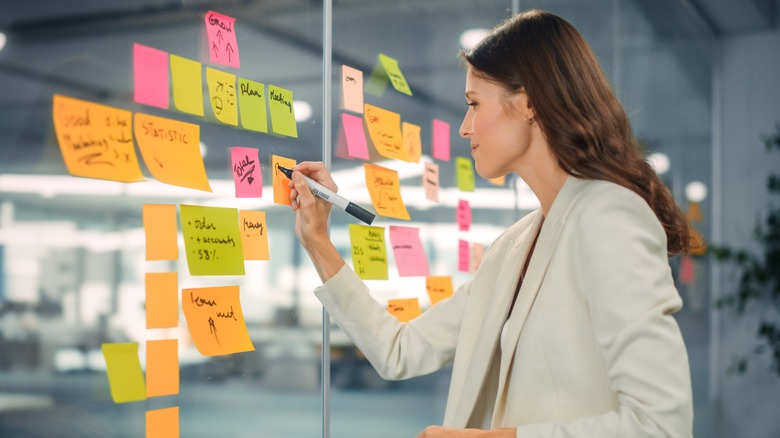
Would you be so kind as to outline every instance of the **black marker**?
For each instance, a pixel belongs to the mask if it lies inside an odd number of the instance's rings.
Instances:
[[[308,177],[304,175],[303,176],[308,186],[314,195],[342,209],[356,218],[370,225],[374,219],[375,215],[334,192]],[[281,166],[277,165],[277,169],[292,180],[292,170]]]

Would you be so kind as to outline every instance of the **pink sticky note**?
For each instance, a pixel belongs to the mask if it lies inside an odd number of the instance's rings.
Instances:
[[[469,272],[470,266],[470,247],[468,242],[464,240],[459,240],[459,249],[458,256],[459,260],[458,267],[459,272]]]
[[[457,220],[459,227],[459,231],[468,231],[472,222],[472,212],[470,204],[467,200],[460,200],[457,209]]]
[[[134,102],[165,109],[169,108],[169,53],[136,43],[133,43],[133,52],[134,92]]]
[[[344,132],[347,149],[347,153],[349,157],[354,158],[369,159],[369,155],[365,133],[363,126],[363,119],[361,117],[346,113],[342,113],[342,128]]]
[[[234,24],[237,19],[212,11],[208,11],[205,15],[205,22],[208,39],[208,45],[210,56],[210,62],[225,65],[238,68],[240,67],[240,59]]]
[[[419,229],[414,227],[390,226],[389,233],[399,275],[403,277],[408,276],[428,276],[429,271],[427,259],[419,237]]]
[[[234,178],[236,198],[256,198],[262,196],[262,177],[258,155],[258,149],[254,148],[238,147],[231,148],[232,166],[232,173]]]
[[[433,121],[433,157],[440,160],[446,161],[450,161],[450,127],[449,123],[435,119]]]

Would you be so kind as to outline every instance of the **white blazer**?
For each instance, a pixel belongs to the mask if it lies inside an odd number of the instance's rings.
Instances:
[[[458,428],[481,427],[487,419],[492,428],[515,427],[520,438],[550,437],[587,438],[691,437],[693,412],[689,365],[683,339],[672,314],[682,306],[668,263],[665,231],[645,201],[634,192],[613,183],[568,177],[545,219],[538,210],[519,220],[491,245],[473,279],[458,288],[451,298],[441,301],[409,323],[400,323],[372,298],[366,286],[347,265],[314,292],[326,309],[385,379],[402,379],[430,373],[453,362],[452,376],[443,426]],[[503,352],[498,341],[535,232],[540,234],[507,326]]]

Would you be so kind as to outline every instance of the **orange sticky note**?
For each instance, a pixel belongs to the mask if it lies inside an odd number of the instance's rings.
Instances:
[[[436,164],[426,162],[423,177],[423,184],[427,199],[437,203],[439,200],[439,166]]]
[[[407,322],[422,314],[418,298],[412,298],[410,299],[392,299],[388,301],[387,310],[402,322]]]
[[[133,43],[134,102],[165,109],[169,108],[169,53],[136,43]]]
[[[269,253],[268,236],[265,212],[259,211],[241,210],[239,219],[243,252],[243,256],[245,260],[269,260]]]
[[[148,340],[146,343],[146,393],[147,397],[152,397],[178,394],[179,390],[179,376],[178,343],[178,339],[166,339],[164,340]]]
[[[277,170],[277,166],[281,166],[287,168],[291,168],[296,165],[296,161],[292,159],[275,155],[272,155],[272,172],[273,178],[274,200],[275,204],[291,205],[290,198],[291,189],[288,185],[290,181],[283,173]]]
[[[407,157],[404,148],[400,114],[389,111],[369,104],[364,104],[364,117],[371,141],[379,154],[387,158],[391,158],[400,159],[406,161]]]
[[[143,220],[146,242],[146,260],[176,260],[178,256],[177,229],[177,221],[176,206],[173,204],[145,204],[143,207]]]
[[[234,23],[237,19],[212,11],[208,11],[205,15],[205,23],[208,40],[208,45],[210,56],[210,62],[240,68],[240,57]]]
[[[248,333],[241,308],[239,286],[222,286],[190,289],[182,289],[182,305],[189,332],[198,351],[205,356],[215,356],[249,351],[253,351],[254,347]]]
[[[211,192],[211,188],[209,183],[200,149],[200,125],[140,113],[136,113],[134,119],[134,131],[136,140],[147,168],[154,177],[161,182],[173,185]]]
[[[494,178],[490,178],[488,179],[489,183],[490,183],[497,186],[505,186],[506,177],[505,175],[500,177]]]
[[[421,138],[420,132],[421,130],[420,126],[405,122],[403,122],[402,127],[404,150],[406,156],[405,161],[418,163],[422,153]]]
[[[363,113],[364,98],[363,93],[363,75],[362,71],[342,64],[342,79],[341,108],[350,111],[361,114]]]
[[[146,412],[146,438],[179,438],[179,406],[164,409],[152,410]]]
[[[155,273],[147,272],[145,276],[146,308],[146,329],[167,328],[178,327],[178,274],[175,272],[167,272]]]
[[[234,126],[238,126],[238,112],[236,86],[236,75],[208,67],[206,68],[206,78],[209,91],[209,97],[213,114],[222,123]]]
[[[132,112],[55,94],[52,101],[53,122],[59,147],[69,174],[76,176],[94,178],[124,182],[144,181],[133,144]]]
[[[146,396],[144,377],[142,372],[138,355],[138,343],[106,343],[102,345],[102,350],[106,364],[107,374],[112,398],[115,403],[121,403],[145,400]]]
[[[410,217],[401,196],[400,187],[400,183],[397,171],[368,163],[364,164],[366,186],[367,186],[373,204],[378,214],[388,217],[409,220]]]
[[[433,305],[442,300],[453,295],[453,285],[451,276],[430,276],[426,278],[426,289],[432,305]]]

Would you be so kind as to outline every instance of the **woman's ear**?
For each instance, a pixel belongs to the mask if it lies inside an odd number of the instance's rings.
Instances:
[[[534,123],[536,115],[532,104],[526,92],[524,87],[521,87],[519,91],[515,95],[513,100],[514,108],[523,120],[530,125]]]

